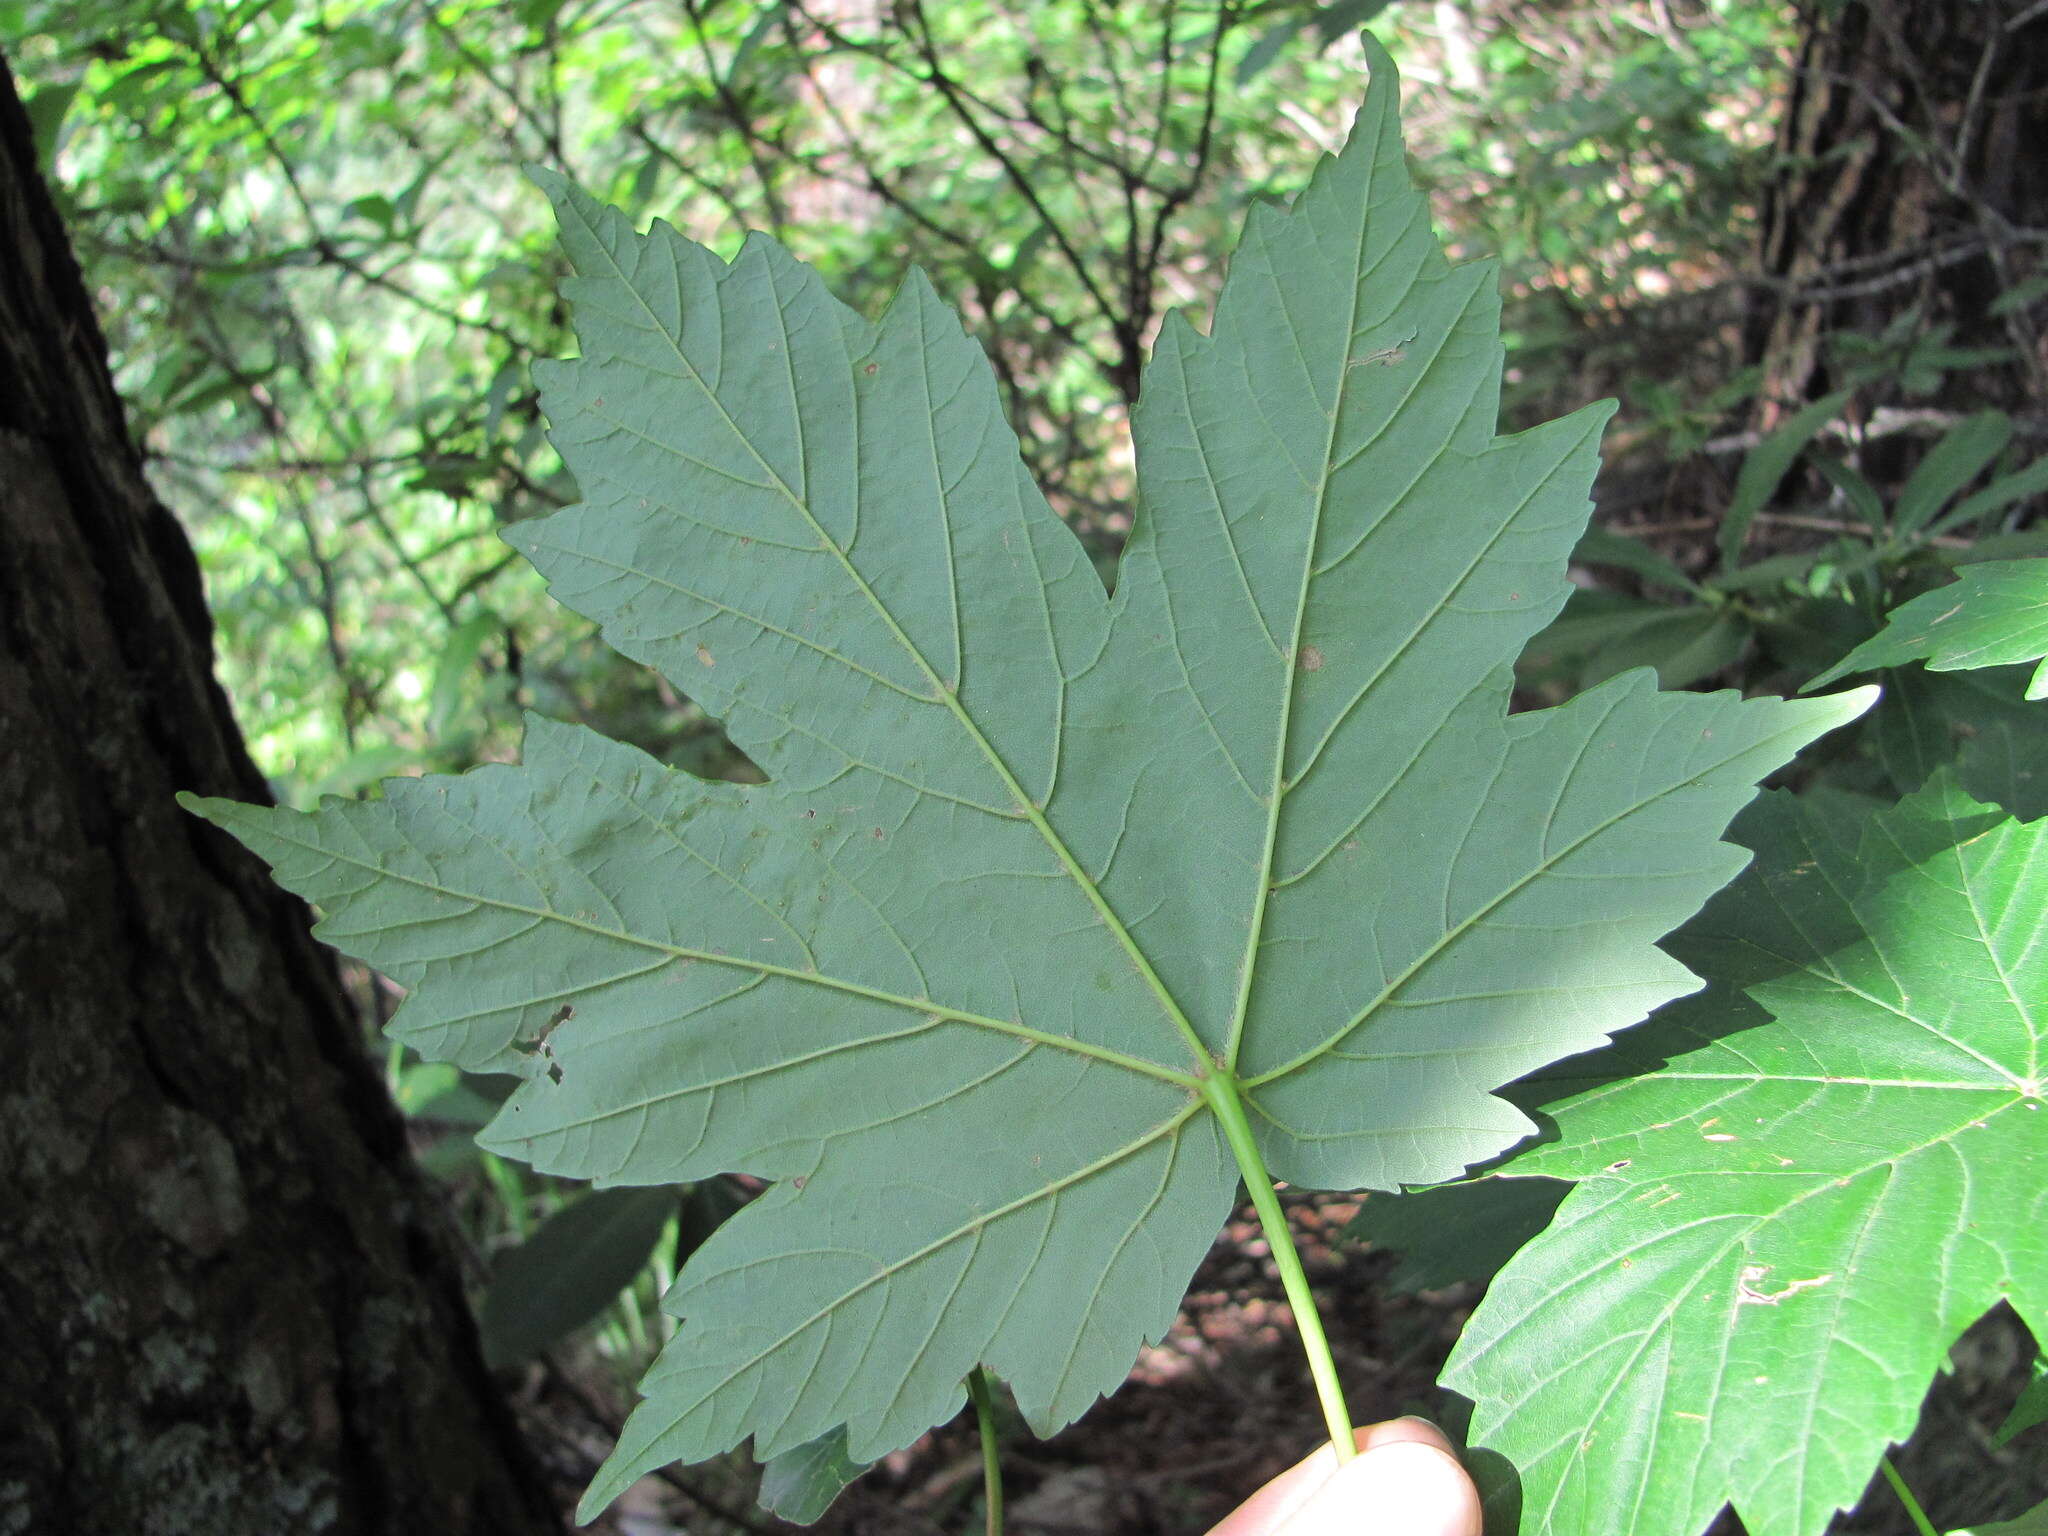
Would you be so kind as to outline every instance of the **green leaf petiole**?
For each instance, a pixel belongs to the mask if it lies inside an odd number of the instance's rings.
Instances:
[[[996,1428],[993,1396],[988,1375],[984,1368],[977,1366],[967,1377],[967,1386],[978,1424],[983,1460],[986,1517],[985,1526],[986,1536],[1003,1536],[1003,1493],[999,1442]]]
[[[1922,1536],[1938,1536],[1936,1529],[1899,1473],[1888,1455],[1880,1459],[1880,1470],[1904,1507],[1917,1532]]]
[[[1276,1264],[1310,1370],[1339,1465],[1356,1456],[1352,1424],[1324,1329],[1284,1212],[1250,1126],[1234,1078],[1214,1074],[1203,1079],[1202,1092],[1219,1123],[1242,1174]]]

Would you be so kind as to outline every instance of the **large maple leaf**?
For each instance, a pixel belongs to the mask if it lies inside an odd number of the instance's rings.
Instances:
[[[1662,694],[1638,671],[1546,713],[1507,716],[1513,657],[1562,605],[1605,408],[1496,439],[1501,353],[1492,267],[1448,265],[1405,172],[1392,71],[1382,56],[1351,143],[1288,209],[1255,208],[1207,335],[1168,319],[1135,418],[1143,501],[1112,598],[1024,473],[983,355],[916,272],[875,324],[832,300],[814,274],[758,236],[728,266],[662,224],[645,234],[552,177],[583,357],[537,369],[555,438],[587,501],[507,535],[613,644],[701,700],[770,779],[758,788],[708,784],[580,729],[533,720],[522,764],[387,786],[383,800],[295,813],[202,803],[327,913],[321,933],[413,989],[392,1029],[431,1058],[530,1075],[485,1136],[494,1148],[600,1184],[670,1182],[736,1169],[779,1182],[695,1254],[666,1304],[684,1318],[585,1511],[650,1467],[752,1441],[769,1458],[841,1427],[856,1460],[902,1445],[955,1410],[977,1362],[1008,1380],[1033,1426],[1049,1432],[1121,1381],[1143,1339],[1160,1336],[1245,1177],[1340,1189],[1439,1180],[1515,1141],[1529,1122],[1489,1090],[1630,1023],[1695,983],[1652,945],[1742,864],[1717,835],[1760,776],[1864,703]]]

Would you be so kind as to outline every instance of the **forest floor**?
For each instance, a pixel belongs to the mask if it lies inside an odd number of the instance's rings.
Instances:
[[[1200,1267],[1168,1338],[1144,1351],[1124,1388],[1053,1439],[1039,1442],[1009,1413],[1003,1457],[1010,1536],[1200,1536],[1248,1494],[1326,1439],[1275,1269],[1256,1220],[1247,1206],[1237,1213]],[[1354,1414],[1361,1423],[1412,1412],[1457,1424],[1457,1406],[1434,1380],[1479,1295],[1474,1285],[1406,1294],[1386,1284],[1396,1257],[1338,1237],[1356,1202],[1293,1197],[1289,1211]],[[1965,1334],[1930,1398],[1917,1436],[1894,1460],[1944,1532],[1971,1520],[2008,1519],[2048,1496],[2048,1426],[2037,1427],[2000,1450],[1991,1438],[2024,1382],[2032,1351],[2025,1329],[2002,1308]],[[811,1531],[817,1536],[974,1536],[982,1530],[980,1451],[972,1417],[964,1414],[868,1472]],[[593,1529],[611,1536],[724,1536],[733,1531],[796,1531],[751,1507],[751,1472],[738,1457],[733,1465],[678,1469],[672,1482],[648,1478]],[[595,1389],[530,1393],[524,1405],[529,1435],[560,1471],[567,1508],[609,1444],[590,1411]],[[1834,1536],[1913,1536],[1913,1525],[1880,1480],[1859,1510],[1836,1524]],[[746,1523],[721,1518],[679,1487],[686,1485]],[[1710,1536],[1743,1536],[1740,1524],[1725,1514]]]

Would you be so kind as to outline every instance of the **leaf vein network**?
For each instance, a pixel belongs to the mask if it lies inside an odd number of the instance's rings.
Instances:
[[[1113,1064],[1136,1073],[1187,1088],[1196,1087],[1199,1078],[1158,1063],[1074,1038],[950,1007],[929,999],[916,999],[820,973],[766,961],[667,943],[619,928],[615,929],[551,909],[530,907],[499,898],[481,897],[306,844],[278,833],[281,839],[397,883],[493,908],[585,931],[595,936],[656,951],[677,958],[761,974],[849,994],[891,1006],[1021,1038]]]
[[[1553,865],[1565,859],[1624,820],[1643,811],[1661,799],[1687,786],[1689,780],[1671,784],[1633,803],[1588,830],[1558,852],[1546,856],[1438,938],[1430,942],[1413,961],[1383,986],[1380,992],[1346,1023],[1316,1046],[1311,1047],[1278,1066],[1243,1081],[1246,1088],[1254,1088],[1299,1070],[1367,1021],[1380,1006],[1428,964],[1482,920],[1547,873]],[[1755,746],[1743,748],[1744,753],[1755,750]],[[1733,758],[1714,765],[1717,769]]]
[[[962,705],[956,693],[946,688],[939,674],[840,546],[818,521],[808,505],[766,459],[707,384],[681,346],[680,337],[665,329],[661,332],[699,390],[703,391],[733,434],[773,478],[778,489],[818,538],[821,548],[831,554],[889,633],[927,678],[968,739],[985,758],[1140,971],[1168,1019],[1190,1049],[1197,1072],[1207,1069],[1207,1056],[1199,1036],[1127,926],[1083,870],[1069,848],[1021,786],[1010,766]],[[659,322],[612,252],[612,271],[653,321]],[[1165,1070],[1148,1063],[1150,1076],[1167,1075]]]

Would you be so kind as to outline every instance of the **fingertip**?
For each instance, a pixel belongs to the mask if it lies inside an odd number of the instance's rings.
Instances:
[[[1456,1449],[1445,1434],[1432,1422],[1420,1416],[1409,1415],[1366,1426],[1355,1432],[1355,1440],[1360,1453],[1387,1445],[1403,1443],[1416,1443],[1428,1445],[1455,1457]]]
[[[1382,1437],[1334,1475],[1319,1493],[1316,1504],[1347,1512],[1354,1523],[1360,1513],[1370,1511],[1371,1529],[1407,1536],[1482,1536],[1482,1511],[1475,1486],[1440,1431],[1422,1421],[1408,1421],[1408,1433]],[[1302,1536],[1321,1536],[1321,1528],[1311,1526]],[[1327,1536],[1336,1536],[1344,1527],[1331,1525]]]
[[[1305,1504],[1278,1528],[1283,1536],[1469,1536],[1482,1536],[1483,1517],[1476,1489],[1440,1430],[1420,1419],[1379,1424],[1359,1433],[1360,1454],[1324,1480]]]

